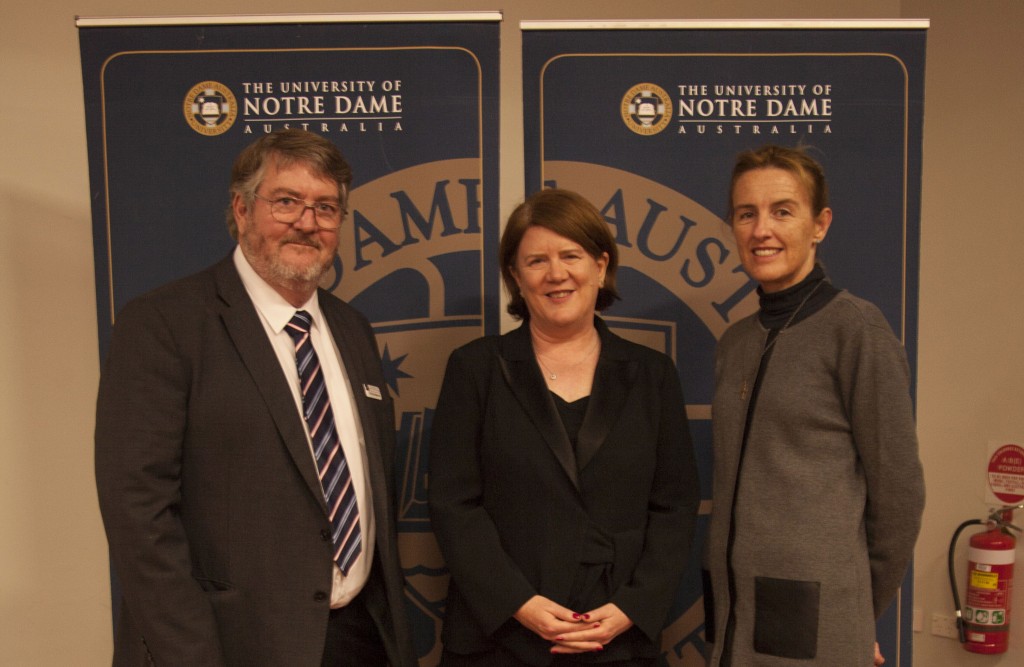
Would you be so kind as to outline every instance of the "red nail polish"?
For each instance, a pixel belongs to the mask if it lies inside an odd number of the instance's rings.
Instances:
[[[579,620],[581,618],[580,614],[576,613],[572,613],[574,614],[572,615],[575,620]]]
[[[589,620],[589,614],[583,614],[583,616],[582,616],[585,620]]]

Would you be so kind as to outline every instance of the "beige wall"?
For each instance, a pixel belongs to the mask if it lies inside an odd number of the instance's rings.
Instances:
[[[1013,217],[1021,197],[1024,130],[1020,63],[1024,62],[1024,3],[1017,0],[915,0],[899,1],[745,0],[649,0],[645,2],[519,0],[489,5],[473,0],[391,1],[386,10],[493,10],[507,4],[502,32],[502,210],[507,212],[522,193],[522,142],[519,20],[552,18],[931,18],[928,47],[921,256],[919,429],[929,494],[923,532],[917,549],[916,604],[925,620],[923,632],[914,635],[917,666],[1024,664],[1024,594],[1018,593],[1012,652],[1000,658],[969,656],[951,641],[928,634],[931,613],[951,613],[944,566],[949,535],[960,521],[983,514],[983,471],[989,437],[1024,438],[1022,326],[1024,319],[1024,270],[1015,258],[1024,248],[1022,221]],[[110,641],[107,559],[93,488],[91,435],[98,368],[88,179],[80,67],[74,16],[153,14],[251,13],[280,11],[284,5],[266,0],[153,0],[142,5],[136,0],[40,0],[6,4],[0,12],[0,308],[5,325],[0,331],[0,663],[14,665],[109,665]],[[287,5],[292,12],[360,11],[381,6],[344,0],[309,0]]]

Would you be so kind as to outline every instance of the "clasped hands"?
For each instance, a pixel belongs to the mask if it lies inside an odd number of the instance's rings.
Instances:
[[[534,595],[514,614],[514,618],[531,631],[546,640],[552,642],[551,652],[557,654],[570,654],[600,651],[616,637],[630,628],[634,624],[615,604],[609,603],[585,613],[574,612],[540,595]]]

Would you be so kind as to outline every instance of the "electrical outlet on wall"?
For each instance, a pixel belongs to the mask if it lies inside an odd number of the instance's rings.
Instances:
[[[958,633],[954,617],[936,613],[933,613],[931,617],[931,634],[938,636],[958,639]]]

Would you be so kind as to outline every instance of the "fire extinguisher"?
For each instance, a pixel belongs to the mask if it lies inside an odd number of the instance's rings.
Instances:
[[[992,512],[986,521],[976,519],[965,521],[955,531],[950,545],[948,566],[960,642],[967,651],[984,654],[1004,653],[1008,648],[1016,541],[1011,530],[1022,531],[1011,523],[1014,509],[1024,509],[1024,505],[1002,507]],[[961,606],[953,563],[956,542],[961,532],[970,525],[986,525],[986,530],[970,536],[968,558],[968,580],[966,606]]]

